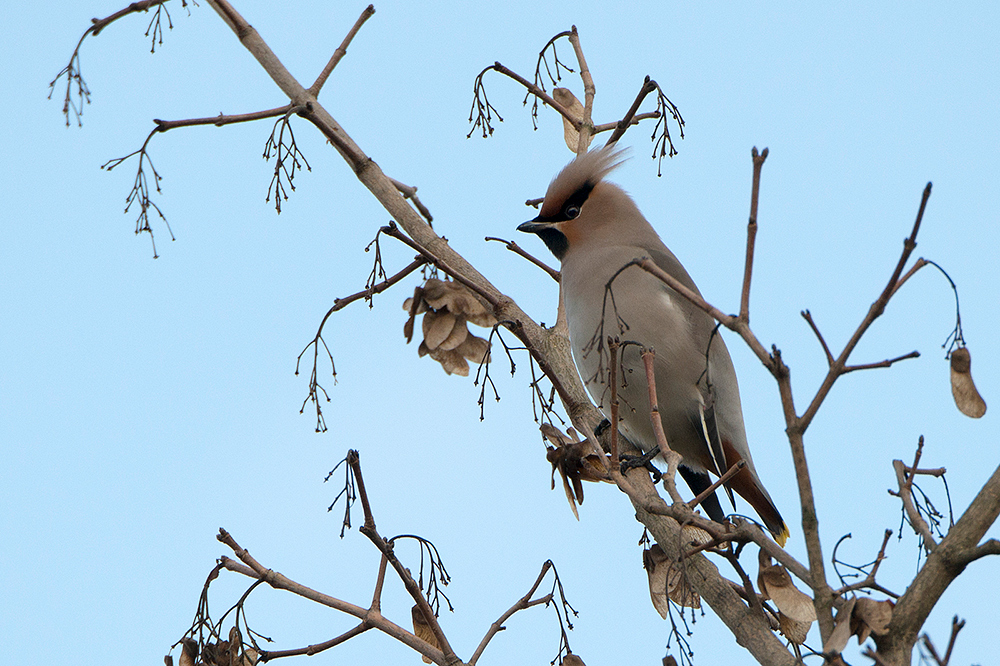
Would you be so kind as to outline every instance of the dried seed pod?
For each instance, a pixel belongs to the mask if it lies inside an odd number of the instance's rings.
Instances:
[[[495,326],[497,321],[490,312],[487,304],[461,283],[431,279],[414,290],[414,295],[404,301],[403,308],[410,313],[404,327],[404,335],[409,343],[412,339],[415,317],[423,312],[424,316],[421,326],[424,338],[418,349],[419,356],[429,355],[441,364],[446,373],[469,376],[469,360],[478,364],[489,360],[490,342],[469,333],[467,322],[487,327]]]
[[[458,352],[466,359],[471,362],[478,364],[484,361],[489,362],[490,343],[484,339],[469,333],[465,340],[454,350]]]
[[[985,414],[987,407],[985,402],[976,388],[971,373],[971,355],[967,347],[960,347],[951,352],[950,359],[950,370],[952,393],[957,407],[964,414],[972,418],[980,418]]]
[[[650,549],[643,551],[643,565],[647,572],[651,601],[654,608],[663,619],[667,619],[669,606],[667,590],[667,578],[670,565],[667,555],[658,544],[654,544]]]
[[[667,594],[670,599],[680,606],[698,609],[700,607],[700,596],[691,586],[680,565],[670,561],[667,573]]]
[[[437,348],[443,350],[452,350],[458,347],[467,339],[469,332],[464,316],[456,316],[454,325],[452,330],[448,337],[441,341]]]
[[[437,349],[443,341],[447,339],[456,324],[457,318],[453,315],[447,312],[440,312],[430,311],[425,314],[423,319],[422,328],[424,336],[424,341],[428,349],[432,351]]]
[[[188,636],[181,641],[182,649],[179,659],[179,666],[194,666],[198,655],[198,642]]]
[[[888,600],[878,601],[865,597],[858,599],[853,611],[852,620],[852,629],[854,634],[858,636],[858,644],[863,643],[871,633],[880,636],[888,634],[888,627],[891,620],[894,604]]]
[[[758,583],[762,589],[774,602],[781,613],[798,622],[811,622],[816,620],[815,609],[811,598],[795,587],[786,569],[780,563],[760,568]]]
[[[415,604],[411,609],[411,617],[414,631],[414,635],[428,643],[434,647],[440,650],[440,645],[433,631],[427,622],[419,606]],[[429,664],[434,662],[429,658],[422,655],[423,662]]]
[[[701,528],[690,524],[686,524],[681,527],[681,537],[684,542],[693,545],[702,546],[712,542],[713,538],[710,534]]]
[[[823,653],[838,653],[843,651],[851,635],[852,615],[857,598],[853,597],[847,600],[837,613],[834,629],[827,640],[823,647]]]
[[[794,620],[779,611],[778,618],[781,633],[793,643],[802,645],[805,641],[812,623]]]
[[[584,106],[569,89],[560,87],[553,88],[553,98],[568,110],[573,117],[578,121],[582,121],[584,116]],[[567,118],[562,117],[564,128],[564,139],[567,146],[573,154],[577,153],[579,145],[579,133]]]
[[[546,447],[546,458],[552,465],[551,488],[555,489],[555,475],[558,470],[562,480],[565,493],[575,517],[579,520],[579,514],[576,507],[577,502],[582,505],[584,497],[582,481],[598,482],[602,481],[610,482],[598,455],[591,450],[586,441],[580,441],[575,431],[570,429],[571,438],[550,424],[542,424],[541,429],[544,438],[553,445]]]

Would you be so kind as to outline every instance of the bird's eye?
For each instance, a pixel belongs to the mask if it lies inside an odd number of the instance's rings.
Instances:
[[[570,206],[565,209],[564,213],[567,219],[574,219],[579,216],[581,210],[579,206]]]

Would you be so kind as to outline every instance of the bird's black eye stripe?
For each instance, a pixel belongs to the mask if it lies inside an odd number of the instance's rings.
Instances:
[[[567,198],[562,208],[562,218],[568,220],[573,219],[579,216],[581,212],[583,204],[587,199],[593,188],[593,184],[585,183]]]

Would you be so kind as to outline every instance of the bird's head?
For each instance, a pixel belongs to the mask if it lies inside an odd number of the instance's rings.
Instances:
[[[570,247],[585,237],[592,235],[611,220],[608,209],[618,197],[629,198],[617,186],[603,182],[604,177],[624,161],[626,150],[617,150],[612,146],[594,150],[578,157],[567,165],[552,181],[549,186],[537,217],[518,226],[519,231],[537,234],[557,258],[562,260]]]

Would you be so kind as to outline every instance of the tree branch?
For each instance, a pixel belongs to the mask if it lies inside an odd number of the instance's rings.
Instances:
[[[365,22],[374,15],[375,11],[374,6],[370,4],[362,13],[351,29],[345,37],[341,44],[334,52],[327,64],[308,91],[314,97],[318,95],[330,74],[344,56],[350,43]]]

